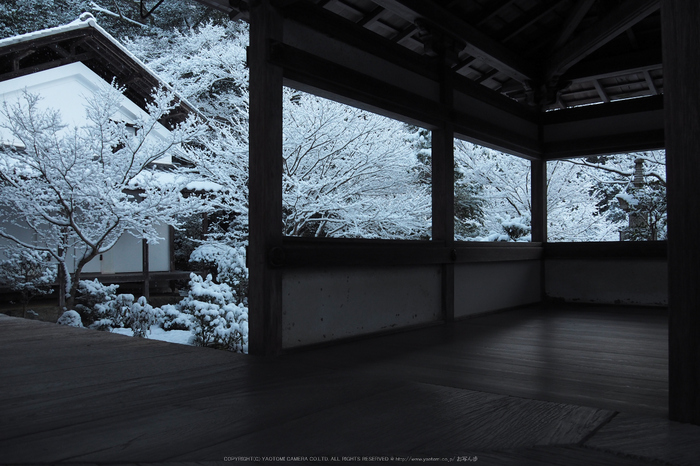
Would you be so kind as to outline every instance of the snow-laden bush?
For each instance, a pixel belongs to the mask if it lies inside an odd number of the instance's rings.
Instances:
[[[145,337],[151,325],[159,322],[160,312],[148,304],[146,298],[140,297],[137,301],[132,294],[116,294],[119,285],[104,285],[96,279],[92,281],[81,280],[78,288],[79,292],[78,301],[82,304],[76,305],[76,310],[78,310],[89,327],[98,330],[109,331],[115,328],[131,328],[135,336]]]
[[[134,336],[146,338],[151,325],[155,324],[157,315],[153,307],[148,304],[146,298],[142,296],[134,303],[130,307],[128,317],[126,321],[128,327],[132,329]]]
[[[23,311],[23,317],[27,315],[26,307],[33,297],[52,293],[51,285],[55,282],[57,269],[54,264],[49,263],[50,259],[49,254],[27,249],[20,249],[5,252],[7,259],[0,262],[0,283],[9,287],[20,294]]]
[[[224,283],[220,284],[214,283],[210,274],[205,279],[195,274],[190,274],[190,290],[188,296],[183,299],[180,304],[181,312],[191,315],[193,319],[195,338],[195,343],[202,346],[208,346],[240,352],[247,352],[248,344],[248,315],[247,308],[242,304],[235,304],[234,299],[235,294],[230,286]]]
[[[57,321],[57,324],[69,326],[74,327],[83,327],[82,321],[79,313],[74,310],[68,310],[61,315]]]
[[[115,284],[111,285],[105,285],[94,279],[93,281],[81,280],[78,285],[78,293],[76,297],[76,301],[75,310],[80,314],[85,325],[95,329],[106,330],[115,326],[107,311],[112,301],[116,300],[116,292],[119,286]]]
[[[519,217],[515,218],[503,217],[498,217],[498,220],[504,232],[508,235],[509,241],[530,241],[530,236],[531,229],[529,217]]]
[[[191,315],[181,312],[178,305],[165,304],[161,307],[155,309],[157,319],[156,324],[160,325],[165,330],[190,330],[195,326]]]
[[[246,266],[246,251],[244,246],[234,247],[222,243],[212,242],[208,242],[201,245],[194,250],[190,257],[190,262],[203,268],[208,272],[213,274],[214,279],[219,283],[226,284],[231,287],[240,303],[247,304],[248,270]]]

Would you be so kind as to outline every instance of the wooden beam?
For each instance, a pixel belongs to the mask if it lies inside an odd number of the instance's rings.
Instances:
[[[470,55],[478,58],[509,76],[522,82],[535,80],[537,74],[531,63],[503,46],[453,14],[434,3],[420,0],[374,0],[374,2],[413,23],[420,18],[426,20],[433,26],[443,31],[466,44],[464,51]]]
[[[514,0],[501,0],[500,3],[495,3],[491,9],[486,11],[482,13],[481,17],[477,20],[476,25],[477,27],[481,26],[490,20],[495,17],[516,1]],[[494,2],[490,2],[489,5],[490,5]]]
[[[250,275],[249,288],[249,323],[250,327],[249,350],[251,354],[278,354],[282,345],[282,272],[273,265],[267,256],[282,246],[282,88],[283,80],[282,69],[269,63],[271,40],[281,40],[283,27],[282,17],[277,10],[270,5],[270,0],[261,0],[250,5],[250,44],[248,57],[250,70],[250,88],[249,235],[248,262]]]
[[[567,70],[593,52],[609,42],[623,32],[656,11],[660,8],[660,0],[626,0],[595,25],[582,33],[553,54],[550,58],[545,68],[545,80],[548,81],[564,74]]]
[[[663,0],[662,31],[664,51],[664,82],[668,219],[669,305],[669,413],[671,420],[700,425],[700,293],[700,243],[696,237],[700,227],[700,197],[697,192],[700,175],[700,132],[696,130],[700,125],[700,87],[693,84],[700,81],[700,31],[697,20],[700,16],[700,3],[686,0]]]
[[[507,42],[515,38],[523,31],[552,12],[561,3],[557,0],[550,0],[539,4],[535,7],[527,11],[507,27],[507,35],[500,39],[500,42]]]
[[[596,78],[592,81],[595,88],[601,99],[604,103],[609,103],[610,99],[598,80]]]
[[[654,259],[663,260],[667,258],[667,242],[663,241],[655,241],[641,242],[630,241],[626,242],[606,242],[574,243],[548,243],[544,245],[544,259],[622,259],[645,260]]]
[[[334,63],[293,47],[275,42],[271,63],[278,65],[284,70],[284,77],[292,87],[388,116],[403,120],[407,118],[416,124],[431,127],[439,126],[447,117],[448,113],[439,103],[405,90],[397,86],[368,76],[360,72]]]
[[[561,81],[565,81],[574,83],[587,82],[596,79],[602,79],[644,72],[646,70],[661,69],[663,66],[661,48],[658,49],[646,50],[620,56],[613,56],[607,57],[591,62],[578,64],[570,69],[561,77]]]
[[[359,21],[356,24],[359,26],[365,27],[369,24],[373,23],[381,14],[384,10],[383,8],[378,6],[371,11]]]
[[[597,0],[578,0],[576,4],[571,9],[558,36],[553,45],[553,49],[558,49],[568,41],[574,32],[590,9],[593,4]]]
[[[285,20],[291,20],[309,29],[317,31],[352,47],[374,55],[392,64],[416,73],[436,80],[438,76],[438,71],[434,61],[421,56],[410,50],[393,42],[396,38],[386,39],[369,30],[326,10],[320,9],[306,3],[301,3],[285,11]],[[411,26],[405,31],[407,36],[416,30],[415,26]]]
[[[654,95],[659,95],[659,92],[650,73],[651,72],[647,69],[646,68],[643,72],[646,81],[648,85],[649,89],[653,94]]]
[[[418,266],[513,261],[527,261],[542,259],[542,245],[538,243],[490,243],[456,242],[451,249],[433,241],[404,241],[349,239],[329,239],[284,237],[283,242],[283,261],[280,265],[286,268],[297,268],[367,266]]]

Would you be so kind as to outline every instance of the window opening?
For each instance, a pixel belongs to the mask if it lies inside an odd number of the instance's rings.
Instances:
[[[299,237],[333,238],[429,239],[431,223],[430,133],[426,130],[346,105],[296,90],[284,88],[283,174],[283,229],[285,235]]]
[[[475,144],[460,140],[455,140],[455,183],[454,187],[455,205],[455,239],[459,241],[506,242],[529,242],[531,238],[531,165],[529,161]]]
[[[548,242],[571,242],[635,241],[666,240],[666,185],[665,150],[606,155],[547,162],[547,176]]]

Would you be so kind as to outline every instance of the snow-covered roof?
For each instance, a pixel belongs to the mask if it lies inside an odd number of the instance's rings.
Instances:
[[[151,69],[134,55],[98,24],[94,16],[87,12],[82,14],[75,20],[67,24],[3,39],[0,39],[0,60],[10,63],[23,47],[36,49],[36,43],[49,44],[54,37],[56,41],[73,39],[76,32],[85,31],[85,36],[94,38],[95,45],[88,40],[75,45],[63,46],[62,53],[66,56],[47,59],[37,67],[34,62],[23,71],[21,64],[22,60],[30,61],[43,54],[29,53],[23,58],[17,60],[20,69],[15,65],[12,70],[4,73],[0,71],[0,81],[11,79],[55,66],[60,66],[73,61],[81,61],[109,82],[112,74],[122,84],[130,83],[126,86],[133,91],[124,94],[141,107],[155,86],[163,86],[172,90],[171,86],[165,82]],[[183,97],[177,95],[185,113],[198,113],[194,106]],[[137,72],[141,82],[135,82],[129,71]],[[99,66],[117,59],[119,63],[113,66]],[[119,71],[129,67],[123,76],[119,76]],[[126,62],[128,66],[122,66]]]
[[[107,36],[109,36],[109,34],[97,25],[96,20],[92,14],[88,13],[83,13],[75,20],[67,24],[55,27],[19,35],[7,38],[0,39],[0,48],[24,42],[46,37],[74,30],[90,27],[98,28],[101,32]]]

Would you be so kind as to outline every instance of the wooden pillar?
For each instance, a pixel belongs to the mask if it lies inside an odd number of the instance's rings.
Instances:
[[[454,246],[454,130],[451,122],[445,122],[443,126],[433,131],[431,144],[432,150],[432,241],[443,243],[446,248],[453,250]],[[455,287],[454,278],[454,263],[447,263],[442,266],[442,299],[443,317],[446,322],[454,321],[454,291]],[[453,100],[452,71],[449,66],[443,66],[441,80],[441,103],[448,108],[452,108]]]
[[[547,184],[546,161],[542,160],[533,160],[531,163],[531,240],[534,242],[546,242],[547,238]]]
[[[700,61],[700,29],[697,22],[700,17],[700,3],[695,0],[662,0],[665,128],[667,171],[669,292],[669,415],[672,420],[700,425],[700,242],[697,237],[700,230],[700,194],[697,188],[697,181],[700,177]]]
[[[547,238],[547,164],[545,160],[533,160],[531,163],[531,241],[537,243],[542,243],[544,249]],[[540,300],[544,301],[546,297],[545,269],[546,265],[543,257],[541,262],[540,271]]]
[[[250,74],[249,90],[250,94],[249,209],[249,246],[248,250],[249,278],[249,348],[250,354],[276,354],[281,350],[282,338],[282,297],[281,293],[282,271],[274,267],[268,255],[280,256],[282,240],[282,69],[269,63],[271,40],[282,41],[282,19],[280,13],[271,4],[271,0],[260,0],[250,3],[250,44],[248,55]]]
[[[143,285],[143,295],[148,301],[150,298],[150,275],[149,252],[149,247],[148,243],[146,239],[142,239],[142,263]]]

